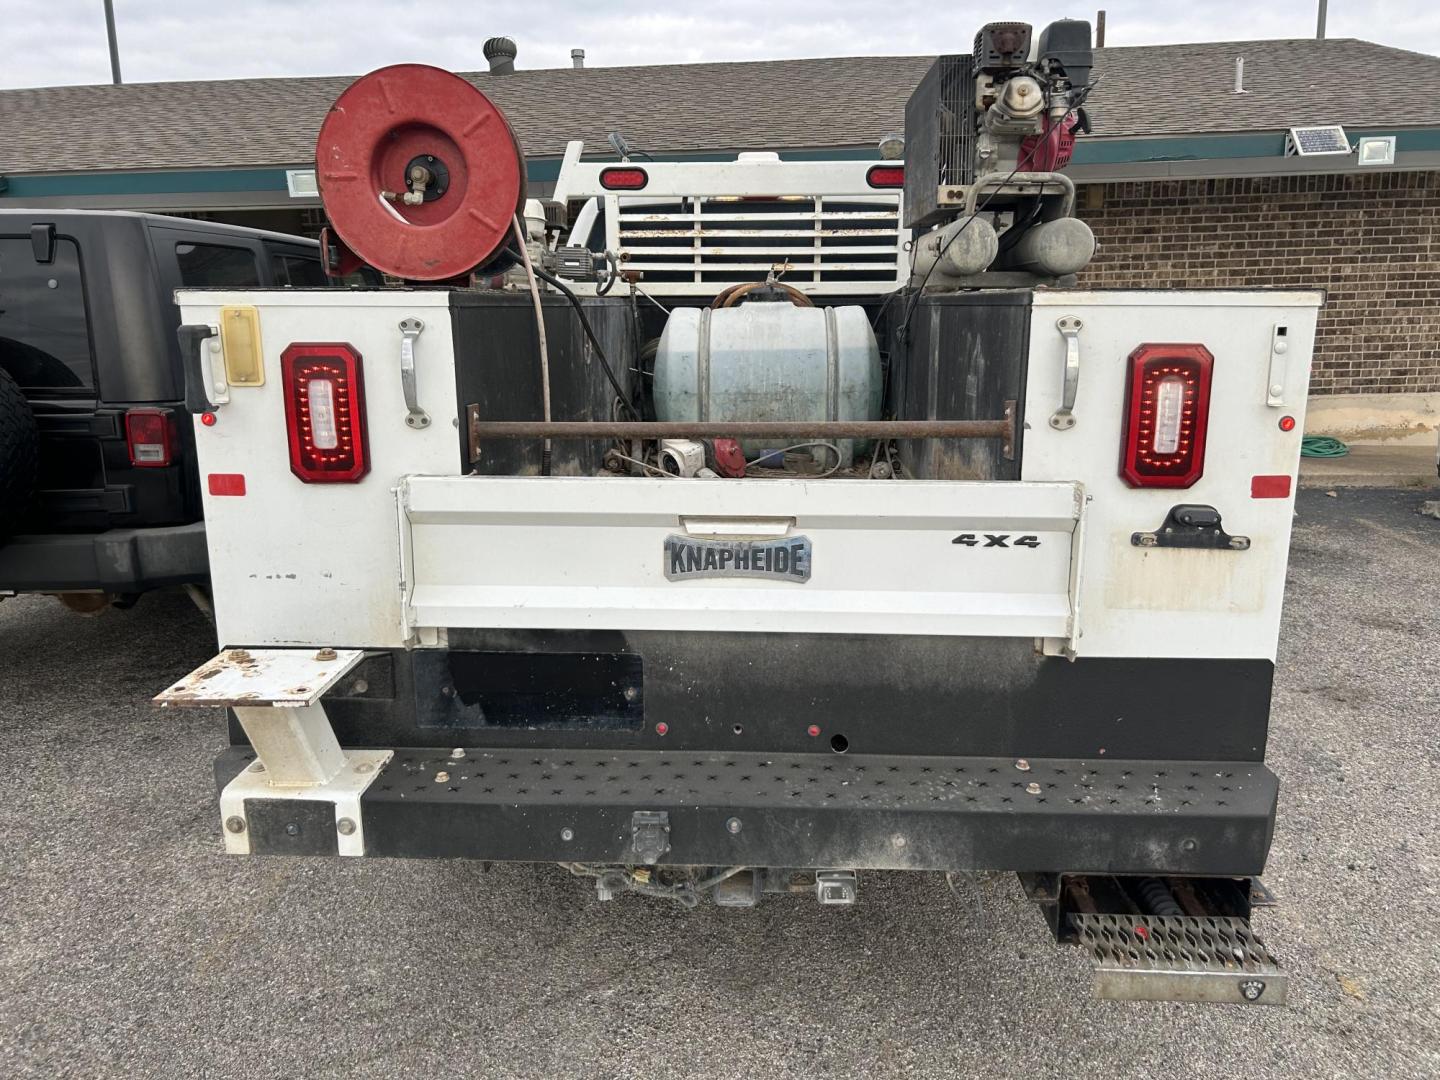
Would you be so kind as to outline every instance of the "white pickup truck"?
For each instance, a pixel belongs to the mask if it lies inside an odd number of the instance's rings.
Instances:
[[[1088,946],[1103,996],[1283,1002],[1286,978],[1247,924],[1273,833],[1279,785],[1263,761],[1318,293],[1253,290],[1095,291],[1051,281],[944,287],[911,276],[912,237],[894,173],[925,162],[582,163],[577,150],[562,175],[562,194],[584,208],[568,254],[521,225],[523,183],[481,208],[501,246],[476,279],[506,285],[345,290],[181,290],[189,365],[208,398],[194,419],[221,653],[158,698],[163,705],[230,708],[232,745],[217,762],[224,844],[233,853],[557,861],[594,880],[602,900],[626,893],[740,906],[805,887],[824,903],[853,903],[864,870],[1017,871],[1059,938]],[[468,124],[434,120],[453,139],[446,192],[409,158],[380,196],[405,243],[386,248],[327,190],[333,223],[356,255],[391,273],[415,266],[437,227],[462,244],[475,225],[419,218],[456,195]],[[1028,207],[1066,184],[1016,166],[984,219],[998,236],[1046,218]],[[368,176],[334,132],[321,131],[321,190]],[[1042,47],[1004,70],[1064,94]],[[472,87],[466,118],[499,112]]]

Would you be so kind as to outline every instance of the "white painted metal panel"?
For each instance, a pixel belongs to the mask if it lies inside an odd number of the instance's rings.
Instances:
[[[1078,600],[1080,633],[1073,647],[1082,656],[1225,657],[1274,658],[1277,643],[1316,317],[1322,295],[1316,292],[1252,291],[1088,291],[1038,290],[1033,307],[1022,472],[1024,481],[1080,480],[1089,496]],[[1190,489],[1135,489],[1119,477],[1129,354],[1142,343],[1203,343],[1215,357],[1204,474]],[[1131,544],[1132,533],[1159,528],[1171,507],[1186,503],[1211,505],[1221,512],[1226,532],[1251,538],[1246,552],[1142,548]],[[1056,324],[1064,316],[1079,317],[1081,358],[1074,427],[1056,431],[1047,420],[1061,403],[1066,343]],[[1290,498],[1252,499],[1251,478],[1258,475],[1292,477]],[[1287,327],[1284,364],[1272,364],[1276,325]],[[1293,432],[1281,432],[1278,421],[1286,415],[1296,418]],[[1280,393],[1273,392],[1276,371],[1283,375]]]
[[[415,627],[590,628],[1066,637],[1070,632],[1071,549],[1084,499],[1076,484],[988,484],[984,483],[602,478],[415,477],[406,478],[399,492],[407,536],[408,616]],[[805,583],[729,577],[674,581],[665,576],[664,539],[700,526],[713,535],[774,537],[776,519],[790,523],[787,535],[808,537],[813,545],[811,577]],[[1012,544],[1021,536],[1034,536],[1033,547]],[[986,535],[1009,537],[1004,544],[986,544]],[[977,535],[972,546],[954,540],[966,533]]]
[[[194,425],[219,639],[223,645],[316,645],[396,648],[407,641],[402,617],[399,542],[393,490],[404,473],[458,474],[462,465],[448,296],[443,290],[179,290],[184,323],[216,323],[221,305],[252,304],[259,310],[266,376],[263,387],[230,387],[230,400],[217,410],[215,426]],[[279,356],[291,342],[349,343],[361,354],[371,471],[357,483],[306,484],[290,471]],[[426,429],[409,428],[400,375],[400,320],[416,316],[426,324],[415,349],[418,399],[432,420]],[[241,497],[209,495],[205,478],[212,473],[243,473],[247,492]]]

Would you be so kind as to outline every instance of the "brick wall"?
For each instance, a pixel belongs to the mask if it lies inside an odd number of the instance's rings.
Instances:
[[[1095,259],[1081,277],[1081,285],[1108,287],[1323,287],[1329,295],[1320,317],[1312,393],[1440,392],[1440,172],[1380,172],[1342,175],[1114,183],[1103,185],[1103,207],[1091,210],[1083,187],[1081,216],[1093,227],[1100,245]]]

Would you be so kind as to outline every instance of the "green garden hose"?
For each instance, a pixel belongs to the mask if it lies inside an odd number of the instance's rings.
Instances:
[[[1322,458],[1332,458],[1346,456],[1350,451],[1346,444],[1337,438],[1326,436],[1303,436],[1301,453],[1302,457]]]

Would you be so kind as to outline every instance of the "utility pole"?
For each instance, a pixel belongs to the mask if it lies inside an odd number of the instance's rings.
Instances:
[[[1103,48],[1105,44],[1106,16],[1106,11],[1102,9],[1098,11],[1095,26],[1095,37],[1094,48]]]
[[[104,7],[113,85],[121,85],[122,79],[118,51],[115,20],[113,6],[113,0],[104,0]]]
[[[1319,0],[1318,7],[1317,25],[1316,38],[1322,40],[1326,37],[1327,0]]]

